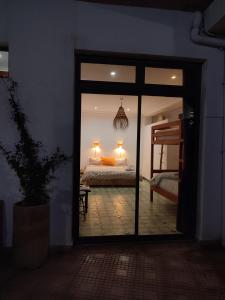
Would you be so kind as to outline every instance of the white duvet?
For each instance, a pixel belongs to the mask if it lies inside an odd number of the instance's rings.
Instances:
[[[177,172],[166,172],[158,174],[151,179],[151,185],[160,187],[165,190],[172,193],[173,194],[177,195],[178,193],[178,182],[179,176]]]

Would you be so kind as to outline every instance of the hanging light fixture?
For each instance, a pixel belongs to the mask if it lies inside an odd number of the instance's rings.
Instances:
[[[115,129],[126,129],[129,125],[129,121],[127,117],[124,109],[122,105],[123,97],[120,97],[121,105],[119,108],[117,113],[113,121],[113,125]]]

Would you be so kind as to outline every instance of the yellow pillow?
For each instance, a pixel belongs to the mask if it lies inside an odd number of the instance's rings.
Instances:
[[[116,161],[115,162],[115,158],[113,157],[101,157],[101,160],[103,165],[114,166]]]

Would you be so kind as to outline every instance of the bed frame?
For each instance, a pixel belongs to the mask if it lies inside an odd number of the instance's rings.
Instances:
[[[180,119],[178,120],[158,125],[152,126],[151,137],[151,177],[152,179],[154,174],[168,172],[179,172],[179,181],[180,183],[181,174],[183,167],[183,145],[182,124],[182,120]],[[163,149],[165,145],[179,145],[179,170],[167,169],[162,169]],[[178,202],[179,194],[179,186],[178,189],[178,196],[158,186],[151,186],[150,195],[150,199],[153,203],[153,191],[176,203]],[[161,145],[160,160],[160,165],[159,169],[154,169],[154,145]]]

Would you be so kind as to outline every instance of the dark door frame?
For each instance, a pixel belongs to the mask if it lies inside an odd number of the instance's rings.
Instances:
[[[74,155],[73,164],[73,196],[72,219],[72,235],[74,242],[87,241],[94,241],[131,240],[135,239],[142,240],[177,239],[195,238],[196,222],[197,192],[198,158],[199,140],[200,101],[201,91],[201,71],[204,60],[190,60],[186,58],[180,59],[165,57],[125,54],[118,54],[106,52],[95,52],[91,51],[75,50],[75,76],[74,93],[75,97],[74,110],[74,146],[73,151]],[[123,236],[85,237],[79,237],[79,194],[80,172],[80,150],[81,128],[81,93],[111,94],[122,95],[132,95],[138,97],[138,108],[137,141],[136,161],[137,165],[136,172],[136,199],[135,222],[135,235]],[[195,163],[187,165],[186,180],[190,177],[191,173],[194,177],[193,184],[188,189],[188,200],[185,196],[188,187],[184,185],[180,187],[186,200],[181,202],[189,203],[178,208],[182,217],[178,221],[180,226],[185,227],[185,235],[180,235],[176,234],[172,235],[138,236],[138,230],[139,200],[139,172],[140,138],[141,97],[145,95],[173,97],[182,97],[187,115],[183,117],[194,122],[191,133],[193,136],[192,159]],[[81,69],[81,63],[89,63],[136,66],[136,83],[120,83],[112,82],[80,81]],[[144,73],[145,67],[151,67],[181,69],[183,70],[183,86],[171,86],[151,84],[144,84]],[[189,156],[188,149],[184,151]],[[185,210],[191,212],[184,214]],[[196,115],[191,114],[193,110]],[[189,224],[186,228],[184,224]]]

